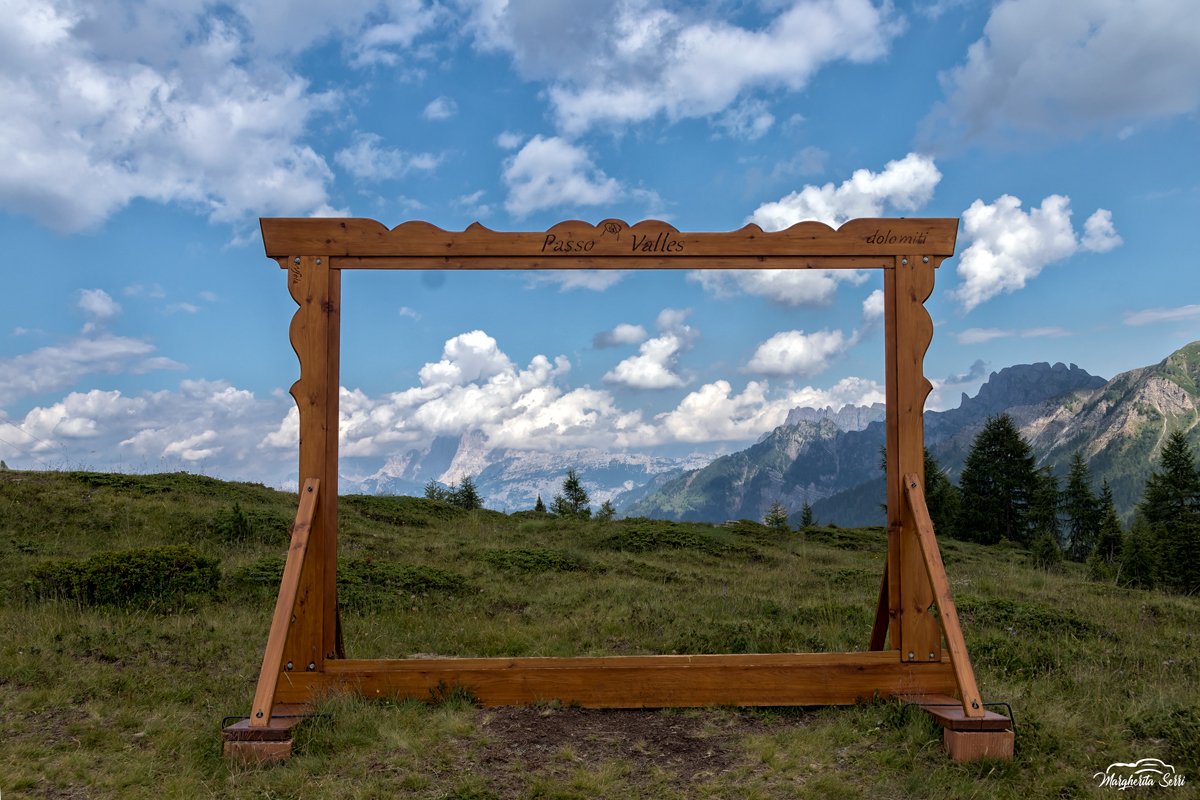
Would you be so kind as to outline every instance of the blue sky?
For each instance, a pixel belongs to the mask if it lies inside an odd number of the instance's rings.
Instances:
[[[1070,361],[1105,377],[1154,362],[1200,335],[1200,79],[1200,19],[1191,0],[979,1],[762,0],[758,2],[443,0],[48,2],[9,0],[0,19],[0,227],[8,252],[0,305],[0,455],[11,467],[194,471],[279,485],[294,484],[295,418],[287,391],[298,371],[286,334],[293,306],[278,268],[262,255],[258,216],[361,215],[392,225],[414,218],[457,230],[477,220],[496,230],[541,230],[563,219],[665,219],[683,230],[731,230],[751,220],[773,230],[804,220],[889,215],[962,217],[957,255],[942,266],[929,308],[937,326],[926,369],[936,387],[930,407],[952,407],[996,368],[1031,361]],[[881,401],[883,376],[877,273],[636,273],[347,273],[343,286],[343,470],[358,476],[437,435],[482,429],[497,446],[717,453],[739,448],[781,422],[791,406]]]

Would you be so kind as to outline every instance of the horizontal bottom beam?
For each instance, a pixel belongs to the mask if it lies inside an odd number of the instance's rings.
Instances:
[[[406,659],[402,660],[325,660],[323,672],[282,673],[275,698],[277,703],[306,703],[330,691],[354,691],[369,697],[380,696],[426,699],[440,691],[461,687],[486,706],[522,705],[553,700],[589,708],[659,708],[663,707],[844,705],[875,696],[949,694],[956,692],[951,662],[902,662],[898,650],[848,653],[647,656],[575,658]]]

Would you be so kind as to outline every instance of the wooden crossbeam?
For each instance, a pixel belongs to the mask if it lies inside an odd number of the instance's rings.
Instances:
[[[904,492],[916,525],[918,540],[937,606],[940,620],[960,696],[964,714],[970,718],[983,718],[985,713],[973,670],[966,647],[951,590],[937,543],[922,487],[915,474],[908,473],[903,476]]]
[[[284,667],[282,662],[284,651],[291,625],[302,571],[308,548],[309,535],[318,501],[320,481],[316,478],[308,478],[302,488],[298,509],[291,531],[291,540],[275,608],[248,724],[252,728],[266,728],[270,726],[280,674]]]
[[[280,702],[307,702],[324,691],[350,690],[371,698],[381,696],[429,699],[432,692],[460,686],[486,706],[524,705],[554,700],[590,708],[644,708],[716,706],[843,705],[878,696],[951,693],[957,688],[950,662],[904,662],[897,651],[873,652],[774,654],[625,656],[578,658],[459,658],[383,660],[327,660],[322,672],[293,674],[278,690]]]

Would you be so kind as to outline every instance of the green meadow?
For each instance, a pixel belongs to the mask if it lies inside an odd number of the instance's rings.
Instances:
[[[1011,704],[1016,724],[1016,759],[953,764],[941,750],[941,731],[922,712],[881,699],[852,707],[589,711],[553,703],[518,710],[474,706],[468,688],[410,700],[369,701],[353,696],[328,696],[297,734],[296,753],[286,765],[244,768],[221,758],[222,719],[248,713],[296,504],[294,495],[186,474],[140,475],[0,471],[0,796],[52,798],[391,798],[1058,798],[1114,796],[1093,777],[1114,762],[1159,757],[1187,778],[1187,786],[1132,792],[1169,798],[1200,797],[1200,599],[1091,582],[1080,564],[1047,573],[1022,548],[940,542],[984,698]],[[341,499],[339,577],[347,656],[369,658],[842,651],[866,649],[885,550],[883,530],[825,528],[784,532],[749,521],[723,526],[643,520],[579,521],[529,513],[468,512],[424,498],[347,496]],[[205,570],[127,602],[102,582],[124,580],[118,568],[86,592],[81,574],[131,557],[113,552],[181,545]]]

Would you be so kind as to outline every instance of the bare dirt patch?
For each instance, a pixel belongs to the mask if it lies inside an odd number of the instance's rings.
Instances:
[[[784,725],[803,724],[803,718],[771,719],[731,710],[681,711],[631,710],[596,710],[572,708],[516,708],[488,708],[477,712],[478,738],[469,747],[473,770],[499,791],[520,789],[532,775],[559,776],[582,765],[592,767],[616,761],[628,768],[632,780],[654,776],[668,784],[680,787],[712,780],[730,769],[750,763],[742,741],[749,734],[768,732]]]

